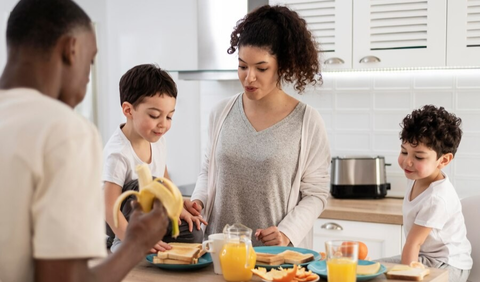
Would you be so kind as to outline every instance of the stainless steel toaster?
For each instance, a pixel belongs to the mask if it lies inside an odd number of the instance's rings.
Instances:
[[[387,183],[386,178],[386,172],[385,167],[391,165],[385,163],[385,158],[382,156],[371,157],[365,156],[353,156],[349,157],[332,157],[331,176],[331,187],[330,191],[332,196],[336,198],[352,199],[353,198],[384,198],[387,194],[387,190],[390,190],[390,183]]]

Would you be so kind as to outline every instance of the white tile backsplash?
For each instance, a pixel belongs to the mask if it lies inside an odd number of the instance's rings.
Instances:
[[[424,90],[415,92],[414,96],[415,98],[414,107],[419,108],[425,105],[430,104],[440,107],[441,106],[450,111],[454,108],[454,92],[451,90],[430,90],[426,91]]]
[[[374,92],[374,108],[384,110],[410,110],[411,106],[412,95],[410,91],[388,91],[378,91]]]
[[[372,93],[369,91],[363,91],[359,90],[353,91],[347,91],[344,90],[336,92],[336,110],[352,110],[363,109],[367,110],[372,108]]]
[[[479,194],[480,167],[480,70],[423,70],[421,71],[386,72],[353,72],[327,73],[323,75],[324,86],[307,89],[304,95],[292,95],[318,110],[324,119],[331,148],[332,156],[362,155],[377,156],[385,156],[387,163],[392,163],[387,169],[387,180],[392,186],[391,195],[400,197],[404,193],[406,181],[403,171],[399,168],[397,161],[400,146],[399,133],[401,129],[399,125],[403,118],[413,110],[426,104],[442,106],[462,118],[464,135],[454,161],[443,170],[448,174],[460,197]],[[201,82],[201,90],[202,150],[206,141],[206,125],[208,121],[209,109],[221,99],[242,91],[239,81],[222,81],[213,83],[209,82]],[[293,93],[291,87],[283,87],[289,93]]]

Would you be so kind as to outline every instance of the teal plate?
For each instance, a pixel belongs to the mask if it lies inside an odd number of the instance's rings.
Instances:
[[[198,263],[196,264],[190,264],[186,265],[182,264],[159,264],[153,263],[153,257],[157,255],[151,254],[146,257],[146,260],[152,264],[153,265],[159,268],[169,270],[193,270],[200,269],[206,267],[211,264],[212,264],[212,259],[210,254],[206,252],[203,256],[198,259]]]
[[[315,273],[317,273],[320,277],[325,278],[327,278],[327,273],[326,262],[327,261],[324,260],[320,261],[315,261],[308,265],[308,269]],[[380,270],[376,273],[372,275],[357,275],[357,281],[366,281],[374,278],[386,272],[387,270],[385,266],[381,264],[380,266]],[[360,260],[358,262],[359,265],[368,265],[376,263],[372,261]]]
[[[319,253],[309,249],[299,248],[295,247],[277,246],[261,246],[257,247],[254,247],[255,252],[262,253],[278,254],[286,250],[289,250],[298,252],[303,254],[307,254],[310,253],[314,255],[314,259],[315,260],[300,264],[300,266],[304,266],[304,267],[315,261],[320,259],[321,257]],[[280,267],[285,268],[292,268],[293,266],[292,264],[270,265],[260,264],[256,264],[256,267],[263,267],[267,269],[278,268]]]

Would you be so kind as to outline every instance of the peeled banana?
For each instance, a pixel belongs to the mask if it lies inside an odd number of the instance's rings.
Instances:
[[[116,201],[113,208],[114,220],[114,226],[118,228],[118,218],[121,204],[129,195],[136,195],[138,201],[145,213],[151,211],[154,199],[157,198],[161,201],[168,215],[172,222],[172,237],[176,238],[179,234],[179,229],[178,220],[183,208],[183,198],[181,193],[177,187],[172,182],[165,178],[156,178],[152,180],[151,172],[147,164],[143,164],[136,167],[136,171],[138,175],[139,187],[139,192],[135,191],[129,191],[122,193]]]

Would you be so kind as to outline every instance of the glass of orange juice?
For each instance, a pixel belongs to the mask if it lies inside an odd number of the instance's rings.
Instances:
[[[327,276],[329,282],[356,282],[356,270],[358,259],[358,242],[351,241],[335,240],[325,242],[326,253],[327,257]]]

